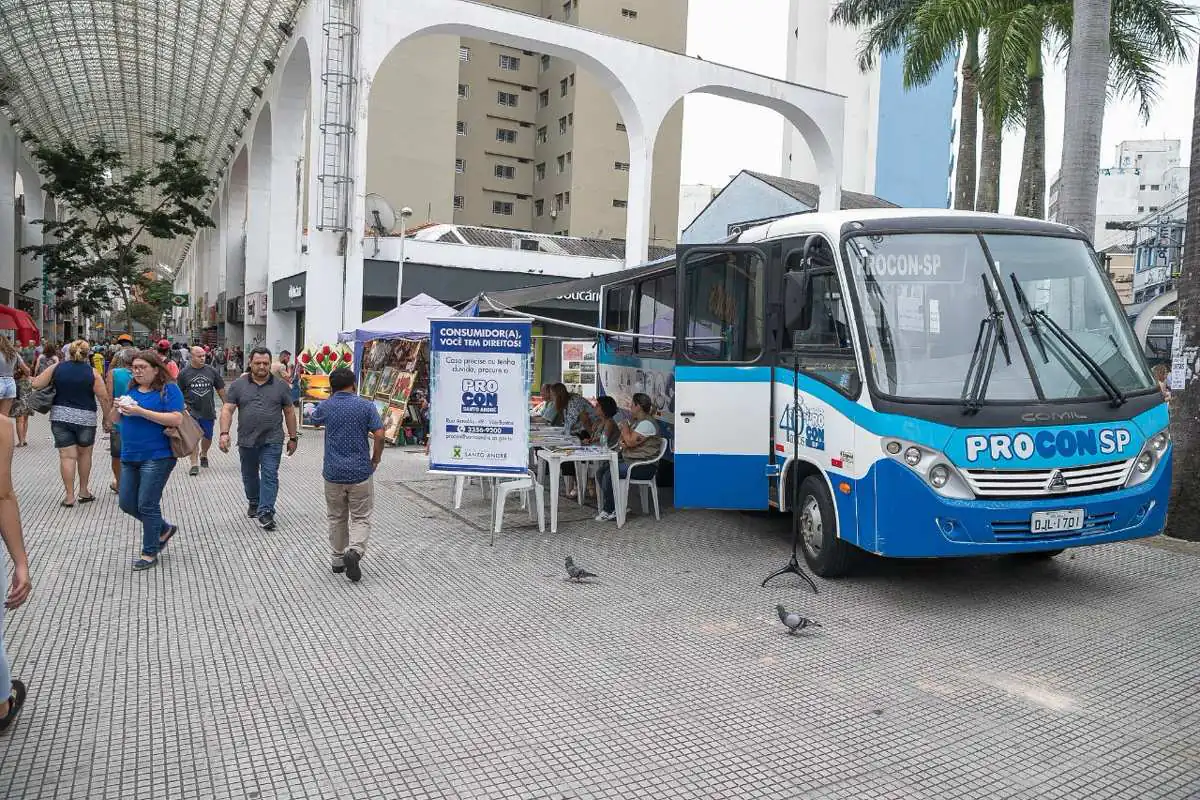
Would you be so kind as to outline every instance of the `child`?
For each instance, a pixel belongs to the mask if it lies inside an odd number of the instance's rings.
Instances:
[[[28,398],[33,391],[30,371],[24,363],[20,363],[14,371],[14,376],[17,381],[17,397],[10,412],[15,421],[18,440],[16,447],[22,447],[27,446],[27,437],[29,418],[32,413],[27,403]]]

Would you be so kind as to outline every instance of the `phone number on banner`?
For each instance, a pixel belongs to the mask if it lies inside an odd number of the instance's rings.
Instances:
[[[510,435],[514,433],[514,428],[510,426],[504,427],[496,426],[447,425],[445,430],[449,433],[480,434],[491,434]]]

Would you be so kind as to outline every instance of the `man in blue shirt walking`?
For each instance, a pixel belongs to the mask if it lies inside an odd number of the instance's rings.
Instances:
[[[312,417],[314,424],[324,427],[325,435],[323,472],[333,573],[345,573],[353,583],[361,579],[360,561],[364,554],[370,531],[370,517],[373,506],[373,474],[381,460],[385,441],[383,423],[373,403],[355,394],[355,375],[350,369],[338,368],[330,374],[331,397],[317,405]],[[368,438],[373,439],[373,449],[368,449]]]

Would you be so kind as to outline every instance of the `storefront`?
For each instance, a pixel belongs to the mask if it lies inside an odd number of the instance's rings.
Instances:
[[[407,300],[423,292],[450,306],[461,307],[482,293],[510,290],[570,281],[570,278],[492,270],[470,269],[406,262],[404,272],[403,299]],[[586,332],[562,325],[537,323],[535,327],[535,343],[534,380],[536,384],[560,380],[562,375],[562,341],[594,339]],[[527,307],[517,306],[518,310],[590,326],[598,324],[600,293],[598,289],[588,289],[540,301]],[[364,263],[364,321],[396,308],[397,262],[366,259]]]
[[[271,310],[277,313],[292,313],[296,314],[293,340],[284,346],[295,354],[304,349],[305,335],[305,314],[307,281],[305,272],[275,281],[272,285],[271,296]]]

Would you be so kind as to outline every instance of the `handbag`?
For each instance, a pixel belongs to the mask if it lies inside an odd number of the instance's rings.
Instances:
[[[195,450],[203,435],[202,429],[186,409],[181,412],[182,422],[178,427],[170,426],[164,427],[164,433],[168,439],[173,456],[177,458],[189,457]]]

